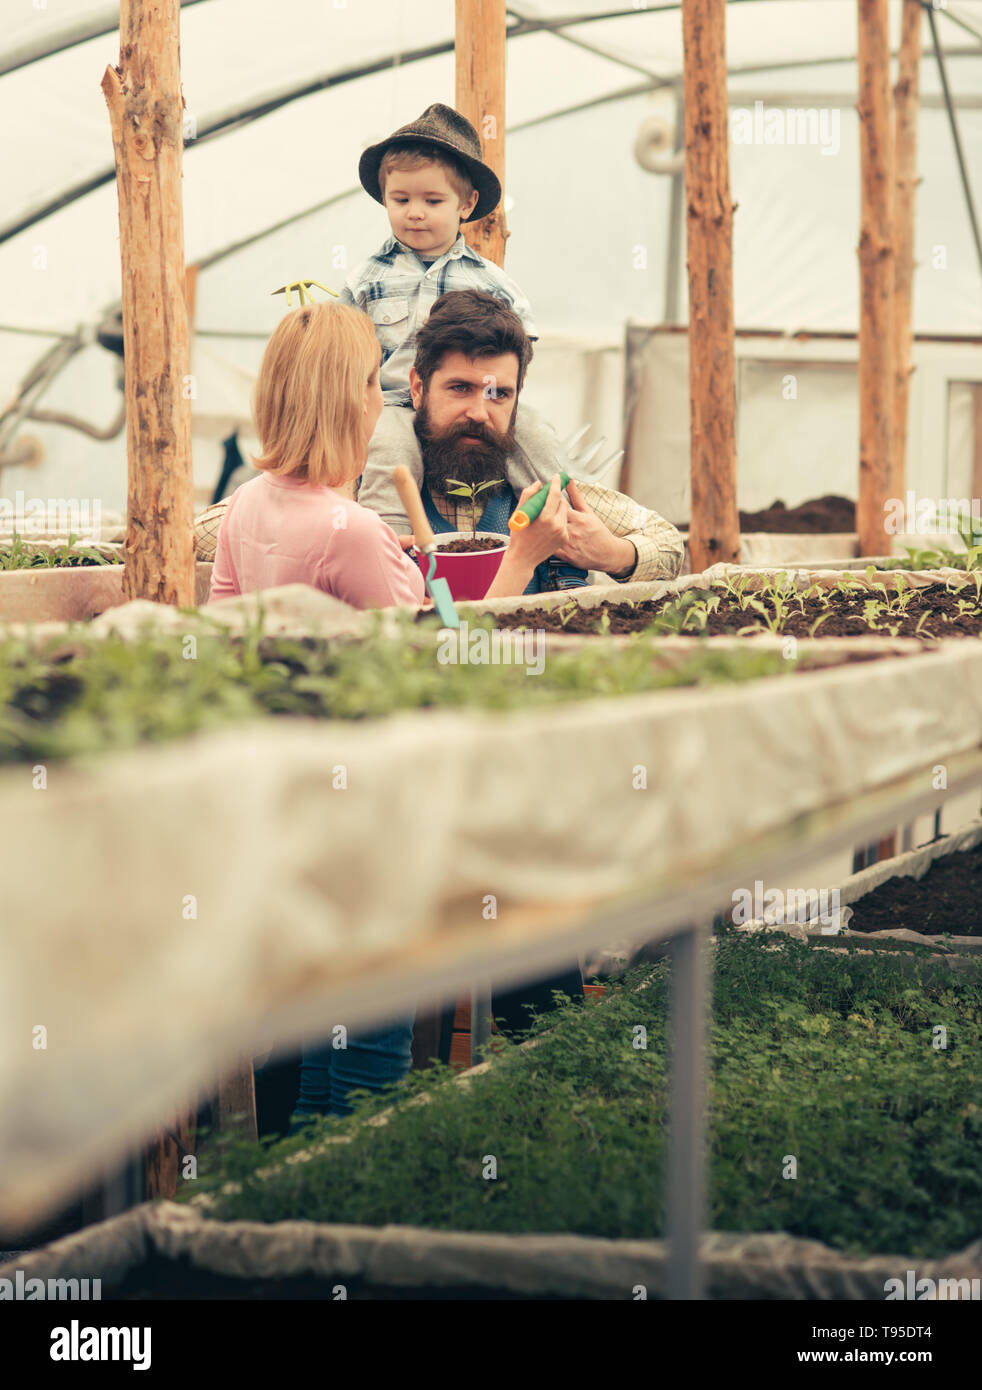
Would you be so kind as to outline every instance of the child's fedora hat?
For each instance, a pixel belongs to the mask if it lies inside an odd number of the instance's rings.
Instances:
[[[359,162],[359,176],[363,187],[379,203],[385,202],[379,185],[379,166],[386,151],[395,144],[407,142],[428,144],[449,155],[465,168],[479,197],[473,212],[465,221],[477,221],[492,212],[501,199],[501,187],[497,176],[481,159],[480,139],[473,125],[453,108],[437,103],[431,105],[418,119],[401,128],[385,140],[369,147],[363,153]]]

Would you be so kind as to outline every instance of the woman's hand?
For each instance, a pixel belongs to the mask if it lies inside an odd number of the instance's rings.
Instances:
[[[518,595],[522,593],[530,581],[536,566],[554,554],[567,543],[567,524],[568,508],[561,491],[560,478],[557,473],[550,482],[548,498],[538,518],[523,530],[511,532],[511,539],[495,579],[485,597],[489,598]],[[520,505],[538,492],[542,484],[536,482],[523,489],[517,505]]]

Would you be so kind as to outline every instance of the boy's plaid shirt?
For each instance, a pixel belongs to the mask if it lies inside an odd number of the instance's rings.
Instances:
[[[371,256],[352,272],[339,295],[339,301],[356,305],[370,316],[383,353],[380,378],[386,404],[409,403],[409,372],[415,358],[417,332],[427,318],[434,303],[445,292],[466,289],[482,290],[505,303],[518,314],[528,335],[534,339],[536,332],[528,300],[516,283],[499,268],[470,247],[462,233],[448,251],[428,265],[392,234],[375,255]]]
[[[676,578],[681,569],[684,553],[684,543],[677,529],[657,513],[642,506],[626,495],[588,482],[579,482],[579,489],[584,500],[614,535],[630,539],[637,553],[637,565],[629,572],[615,577],[622,583]],[[203,511],[195,521],[196,559],[210,562],[214,557],[220,525],[228,505],[228,497]],[[434,505],[455,530],[470,531],[470,508],[464,499],[458,504],[456,499],[434,495]]]

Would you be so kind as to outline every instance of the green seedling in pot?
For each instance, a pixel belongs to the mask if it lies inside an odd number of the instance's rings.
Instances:
[[[477,500],[482,492],[501,483],[503,479],[499,479],[482,482],[478,484],[468,484],[455,479],[446,480],[455,485],[450,491],[448,495],[463,497],[469,502],[472,538],[476,540],[477,530]]]
[[[313,279],[306,279],[288,283],[271,293],[278,294],[282,293],[286,295],[287,309],[292,308],[292,291],[297,292],[299,299],[299,305],[316,302],[309,293],[310,287],[315,287],[336,298],[340,297],[337,293],[328,287]]]

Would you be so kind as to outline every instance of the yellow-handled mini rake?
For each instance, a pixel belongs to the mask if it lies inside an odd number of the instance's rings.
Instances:
[[[287,309],[292,308],[292,300],[291,295],[292,291],[297,291],[300,306],[316,302],[309,293],[310,287],[316,287],[337,298],[339,294],[328,287],[313,279],[308,279],[291,282],[270,293],[275,294],[286,294]]]

